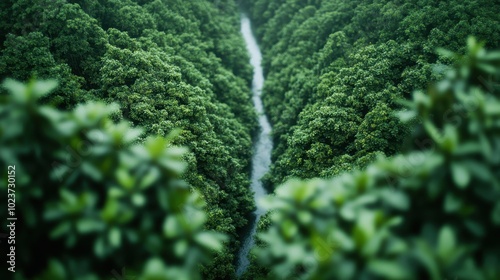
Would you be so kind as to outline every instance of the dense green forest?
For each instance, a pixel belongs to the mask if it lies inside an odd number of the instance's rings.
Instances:
[[[255,207],[250,186],[252,141],[258,130],[256,114],[251,101],[252,72],[247,51],[239,30],[240,8],[249,14],[262,50],[265,81],[262,101],[273,126],[273,168],[263,179],[271,194],[260,203],[269,211],[259,222],[257,245],[251,253],[251,264],[242,279],[500,279],[500,52],[491,50],[500,48],[500,4],[495,1],[298,0],[7,0],[0,2],[0,146],[2,206],[0,221],[16,214],[15,273],[7,270],[10,250],[3,233],[9,229],[2,225],[0,242],[3,258],[0,279],[119,279],[235,279],[236,254]],[[6,210],[9,196],[15,184],[15,210]]]
[[[438,47],[463,53],[467,37],[471,35],[482,41],[490,48],[500,48],[500,3],[496,1],[442,1],[426,0],[414,1],[380,0],[369,1],[363,0],[346,1],[326,0],[295,1],[277,0],[246,1],[256,27],[256,33],[263,51],[263,63],[266,81],[264,88],[264,102],[272,123],[275,146],[273,157],[274,166],[266,181],[272,185],[282,184],[289,177],[311,178],[318,176],[325,177],[358,167],[362,167],[374,159],[376,154],[392,155],[404,148],[402,140],[409,130],[390,112],[400,107],[396,100],[410,97],[414,89],[425,88],[428,83],[440,77],[431,71],[442,64],[449,64],[450,60],[435,53]]]
[[[466,39],[472,35],[493,49],[500,47],[500,3],[489,1],[392,1],[388,0],[360,1],[313,0],[309,1],[256,0],[244,2],[257,28],[256,33],[263,51],[263,65],[265,74],[264,103],[273,126],[274,150],[272,155],[273,165],[264,182],[271,191],[284,182],[270,208],[279,210],[271,223],[269,216],[261,221],[260,228],[262,239],[259,257],[260,267],[256,262],[246,278],[272,277],[324,279],[371,279],[375,277],[401,279],[482,279],[478,273],[455,272],[461,266],[452,262],[459,254],[449,258],[446,265],[431,262],[440,258],[428,252],[435,244],[439,223],[454,221],[449,215],[439,216],[441,204],[465,212],[483,206],[487,217],[492,209],[478,201],[462,204],[463,200],[448,193],[437,194],[438,190],[421,190],[421,202],[410,201],[420,197],[415,193],[401,195],[400,186],[446,188],[454,185],[442,170],[432,174],[430,183],[417,174],[432,171],[430,160],[400,158],[365,167],[381,156],[389,156],[404,152],[435,150],[440,136],[436,131],[427,131],[411,122],[402,122],[395,113],[403,108],[401,101],[412,98],[413,92],[443,78],[449,66],[458,59],[436,51],[441,48],[460,53],[466,52]],[[333,200],[342,205],[344,201],[357,200],[372,207],[380,203],[383,207],[412,207],[414,211],[429,210],[420,214],[411,212],[403,215],[404,225],[400,237],[410,238],[412,231],[421,231],[429,243],[401,248],[401,255],[382,252],[387,236],[380,222],[389,218],[375,211],[334,218],[336,210],[326,206]],[[486,167],[468,164],[462,167],[453,166],[454,172],[463,172],[469,186],[469,172],[485,172],[485,178],[496,178],[490,189],[483,191],[498,198],[498,173],[488,173]],[[439,114],[431,119],[441,128],[446,123],[459,124],[464,115],[436,108]],[[286,182],[292,178],[330,177],[362,168],[368,170],[360,174],[346,175],[339,180],[327,181]],[[489,272],[482,275],[487,279],[499,278],[498,270],[493,269],[500,259],[492,250],[486,260]],[[407,259],[411,250],[416,250],[426,269],[413,264],[409,266],[396,258]],[[328,260],[308,270],[308,262],[317,251],[326,252]],[[361,184],[359,188],[385,187],[377,197],[372,192],[363,197],[356,193],[356,184]],[[479,76],[482,85],[498,72],[492,71]],[[425,224],[425,219],[432,217],[437,224]],[[496,160],[500,157],[499,145],[495,144]],[[284,243],[281,252],[276,249],[279,240]],[[311,215],[330,219],[310,220]],[[496,235],[478,226],[477,231]],[[441,234],[448,234],[449,228],[444,227]],[[308,238],[310,247],[302,247]],[[315,201],[325,195],[327,200]],[[389,205],[400,200],[401,205]],[[422,181],[410,184],[411,179]],[[471,229],[478,225],[466,224]],[[425,157],[417,153],[414,157]]]
[[[35,77],[41,79],[55,79],[59,81],[57,89],[41,101],[46,104],[52,104],[61,109],[72,109],[79,103],[90,101],[117,102],[121,110],[112,116],[116,119],[125,119],[135,126],[139,125],[145,129],[140,139],[153,134],[164,136],[174,129],[182,129],[173,143],[188,147],[190,152],[185,157],[188,163],[188,169],[184,176],[189,185],[200,191],[207,204],[207,228],[231,235],[231,239],[210,270],[208,278],[227,277],[233,273],[233,257],[238,247],[237,233],[247,222],[246,217],[255,206],[249,189],[249,163],[251,155],[251,136],[256,128],[256,116],[251,105],[249,86],[252,72],[244,44],[239,32],[239,20],[236,3],[232,1],[131,1],[113,0],[107,1],[87,0],[77,1],[55,0],[9,0],[0,2],[0,80],[8,77],[23,81]],[[40,263],[32,268],[29,275],[38,273],[44,264]],[[27,234],[29,227],[17,229]]]
[[[259,223],[260,232],[258,245],[254,252],[253,267],[244,275],[246,279],[498,279],[500,275],[500,201],[500,73],[500,51],[488,53],[471,37],[465,56],[442,50],[442,55],[456,61],[456,66],[446,69],[443,79],[430,85],[427,91],[415,91],[413,96],[396,115],[412,132],[407,140],[419,141],[423,139],[428,143],[425,148],[416,147],[405,153],[388,158],[381,156],[361,170],[346,172],[329,179],[290,180],[278,187],[263,203],[271,213]]]

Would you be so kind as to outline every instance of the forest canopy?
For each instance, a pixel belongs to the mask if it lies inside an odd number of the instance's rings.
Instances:
[[[256,35],[262,49],[265,78],[263,101],[273,127],[274,145],[271,170],[265,177],[266,186],[277,195],[268,204],[271,213],[260,222],[261,240],[254,256],[254,264],[245,279],[271,278],[276,277],[306,279],[451,279],[496,279],[499,272],[492,268],[498,260],[498,253],[476,256],[482,265],[469,260],[467,269],[461,270],[463,262],[450,262],[464,256],[457,253],[454,257],[443,252],[445,260],[429,252],[439,244],[437,234],[441,229],[442,238],[467,251],[457,243],[463,232],[455,227],[455,218],[447,214],[457,210],[463,215],[484,211],[486,216],[495,216],[496,207],[477,201],[466,204],[465,200],[447,192],[458,179],[460,187],[469,186],[473,172],[487,173],[488,168],[478,163],[451,164],[452,176],[441,169],[426,182],[423,175],[438,166],[430,165],[421,170],[406,163],[423,156],[416,151],[426,151],[440,163],[445,165],[456,160],[448,155],[438,156],[437,143],[443,138],[437,131],[447,122],[463,123],[470,110],[464,103],[443,104],[435,100],[434,91],[414,97],[419,106],[434,104],[439,112],[432,120],[439,129],[402,121],[397,114],[412,97],[414,91],[444,79],[440,85],[468,82],[483,89],[486,95],[498,95],[496,70],[480,72],[491,66],[473,63],[483,55],[480,46],[492,49],[500,49],[500,3],[488,1],[397,1],[392,0],[358,1],[316,0],[307,1],[269,0],[242,1],[254,22]],[[380,223],[388,217],[385,212],[338,213],[344,204],[356,206],[358,201],[369,209],[377,205],[381,207],[409,207],[401,216],[403,232],[397,237],[404,240],[417,239],[419,249],[408,245],[395,255],[377,255],[388,246],[400,246],[404,243],[384,243],[386,231]],[[468,221],[466,226],[488,234],[476,236],[484,242],[498,230],[498,225],[487,226],[492,220],[476,222]],[[487,185],[483,197],[498,197],[498,173],[492,172],[484,177],[493,180],[473,185]],[[461,71],[471,71],[471,78],[459,80],[446,77],[450,64],[462,62]],[[405,264],[410,250],[427,252],[418,256],[427,268]],[[422,188],[421,198],[390,187],[409,184],[416,189]],[[486,141],[478,140],[482,149],[500,155]],[[364,195],[358,193],[357,183],[361,189],[387,187]],[[473,35],[481,44],[464,44]],[[448,140],[452,146],[462,142],[461,134],[457,133],[458,140]],[[485,119],[478,117],[477,123],[471,126],[485,126]],[[297,181],[292,180],[320,177],[325,180]],[[467,53],[463,60],[449,53]],[[453,114],[455,108],[465,107],[459,115]],[[377,158],[396,156],[395,160],[381,160]],[[346,173],[351,172],[340,179],[326,180]],[[465,270],[474,266],[481,267],[474,272]],[[475,158],[479,163],[494,159]],[[420,216],[418,212],[423,212],[418,223],[412,215]],[[432,219],[435,223],[423,224],[424,219]],[[485,249],[490,245],[472,245]],[[441,112],[439,106],[450,109]],[[420,231],[426,241],[417,236]],[[441,224],[452,223],[449,228]],[[494,66],[499,61],[490,61]]]
[[[364,1],[322,0],[298,1],[274,0],[251,0],[243,2],[251,12],[263,53],[263,65],[266,79],[263,94],[264,103],[273,126],[274,149],[272,170],[267,177],[268,186],[277,185],[292,177],[307,178],[331,176],[343,171],[365,166],[380,154],[390,156],[415,144],[402,142],[409,130],[391,113],[401,108],[397,100],[410,98],[414,89],[425,88],[431,82],[440,79],[442,71],[433,71],[451,63],[449,58],[436,53],[437,47],[463,53],[468,36],[474,36],[492,49],[500,48],[500,3],[496,1],[437,1],[433,0],[413,1],[385,0]]]
[[[263,201],[270,214],[260,222],[259,242],[254,252],[253,267],[245,274],[245,279],[486,279],[497,279],[500,275],[500,243],[497,237],[500,233],[500,115],[500,52],[486,52],[480,44],[470,37],[466,55],[457,55],[449,51],[440,51],[458,63],[452,68],[445,71],[443,79],[430,85],[427,91],[415,91],[412,97],[395,116],[409,125],[411,132],[407,140],[427,142],[426,147],[414,147],[410,151],[390,157],[381,156],[361,170],[344,172],[330,179],[290,180],[279,186],[273,195]]]
[[[261,99],[273,126],[272,170],[262,179],[271,195],[259,202],[268,212],[259,220],[255,246],[249,255],[251,263],[241,279],[500,279],[500,51],[500,3],[490,1],[294,0],[6,0],[0,2],[0,158],[2,166],[0,190],[4,202],[13,195],[6,167],[15,171],[15,274],[2,267],[0,279],[92,280],[97,279],[236,279],[236,256],[253,217],[255,205],[250,184],[252,146],[259,129],[252,101],[252,67],[239,29],[241,10],[249,14],[263,55],[265,82]],[[2,227],[0,246],[3,252],[13,251],[5,241]],[[11,214],[3,209],[0,216],[4,222]]]
[[[235,1],[182,1],[160,0],[147,1],[117,0],[7,0],[0,2],[0,80],[7,78],[26,81],[32,78],[57,80],[59,86],[37,101],[67,111],[87,102],[100,102],[103,110],[115,103],[119,106],[109,118],[127,122],[133,127],[143,127],[143,132],[134,141],[143,142],[151,135],[166,136],[175,129],[181,129],[173,144],[190,148],[183,158],[188,164],[182,178],[207,202],[205,227],[229,235],[225,248],[207,271],[206,279],[229,278],[234,272],[233,263],[238,244],[238,233],[247,223],[247,217],[255,207],[249,187],[249,179],[252,137],[256,130],[256,115],[251,104],[249,87],[252,70],[248,62],[249,57],[239,32],[239,18]],[[38,274],[44,266],[40,264],[26,272],[28,278]],[[38,227],[38,222],[17,229],[20,233]],[[35,142],[41,140],[35,137],[30,139]],[[65,184],[56,184],[63,189]]]

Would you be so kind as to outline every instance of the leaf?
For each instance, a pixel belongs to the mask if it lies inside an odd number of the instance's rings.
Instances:
[[[157,158],[161,156],[166,148],[167,142],[165,138],[159,137],[151,137],[146,140],[145,146],[149,154],[152,158]]]
[[[355,216],[356,216],[356,212],[352,202],[351,203],[347,203],[343,205],[340,211],[340,216],[344,219],[350,221],[354,220]]]
[[[458,211],[462,206],[462,201],[454,195],[451,193],[447,193],[445,199],[444,208],[447,213],[452,213]]]
[[[21,102],[25,102],[26,100],[25,94],[27,90],[27,86],[24,84],[20,82],[13,79],[8,78],[2,83],[2,87],[8,90],[13,96],[16,101]]]
[[[106,221],[109,222],[115,219],[118,211],[119,205],[118,200],[117,202],[116,198],[109,198],[106,203],[104,208],[101,213],[101,217]]]
[[[71,191],[64,189],[60,189],[60,195],[62,200],[64,204],[71,206],[72,206],[78,203],[76,202],[78,201],[76,195],[71,192]]]
[[[100,258],[104,257],[106,252],[105,251],[105,246],[104,241],[102,237],[98,237],[94,243],[94,249],[93,247],[94,253],[95,255]]]
[[[100,221],[90,218],[83,218],[79,220],[78,220],[76,224],[77,231],[82,234],[85,234],[91,232],[100,230],[104,228],[104,226]]]
[[[186,253],[189,249],[189,245],[187,241],[183,239],[178,241],[177,241],[174,246],[174,251],[177,257],[184,257]]]
[[[311,222],[313,218],[311,214],[307,211],[302,210],[300,211],[299,211],[297,215],[299,222],[303,224],[307,224]]]
[[[486,231],[485,230],[484,226],[476,221],[468,219],[464,223],[468,230],[479,238],[485,237],[484,236]]]
[[[414,249],[414,253],[416,256],[426,268],[428,273],[430,274],[432,280],[437,280],[441,279],[439,276],[439,270],[438,265],[435,260],[433,255],[433,251],[429,246],[428,244],[422,241],[417,241],[416,244],[416,248]]]
[[[165,168],[169,170],[175,174],[179,174],[178,175],[182,174],[187,167],[187,163],[185,162],[174,160],[173,160],[169,158],[161,158],[159,161],[160,164]]]
[[[125,189],[130,190],[133,188],[135,180],[129,173],[125,168],[121,167],[120,169],[119,167],[115,174],[116,177],[121,186],[123,186]]]
[[[500,61],[500,51],[491,51],[489,52],[483,56],[482,60],[495,61]]]
[[[393,190],[389,189],[382,189],[380,193],[383,201],[386,202],[393,207],[400,210],[407,210],[409,207],[409,200],[406,194],[400,191]]]
[[[460,163],[454,162],[452,163],[451,164],[451,168],[452,176],[453,180],[458,187],[462,189],[466,187],[469,184],[471,177],[469,172],[465,166]]]
[[[141,181],[139,187],[142,189],[149,187],[160,178],[160,172],[157,167],[151,167],[149,171],[148,169],[147,175],[144,176]]]
[[[402,121],[400,122],[408,122],[411,120],[416,118],[417,116],[416,112],[411,110],[408,110],[404,111],[400,111],[396,113],[397,117]]]
[[[101,171],[88,161],[84,161],[82,164],[82,171],[91,178],[95,180],[96,181],[100,181],[102,178],[103,177]]]
[[[164,138],[168,141],[166,142],[171,142],[175,140],[175,139],[179,137],[182,132],[182,130],[178,128],[171,130],[167,136]]]
[[[47,270],[43,273],[42,279],[59,280],[63,280],[67,279],[67,277],[65,269],[61,262],[56,259],[50,259],[47,266]]]
[[[136,193],[132,195],[131,199],[133,204],[138,207],[142,207],[146,203],[146,199],[145,196],[139,193]]]
[[[175,146],[173,147],[169,147],[166,152],[166,156],[167,155],[174,158],[180,158],[184,155],[189,151],[187,147],[181,147]]]
[[[489,64],[483,63],[478,63],[476,66],[476,67],[489,74],[495,74],[497,73],[497,69],[496,67]]]
[[[161,259],[157,258],[152,258],[147,261],[147,262],[145,266],[144,273],[144,278],[147,279],[163,279],[164,273],[166,268],[164,263]]]
[[[297,225],[290,220],[288,219],[287,219],[281,223],[281,229],[283,233],[286,238],[290,238],[296,234],[298,230],[298,229]]]
[[[337,248],[341,248],[345,251],[351,251],[355,249],[355,245],[353,241],[349,236],[339,229],[340,230],[335,230],[332,234],[332,235],[334,250]]]
[[[438,246],[437,251],[439,255],[443,258],[449,257],[452,253],[456,244],[455,236],[453,231],[451,227],[447,226],[445,226],[441,228],[438,239]]]
[[[109,231],[108,239],[109,238],[110,245],[114,247],[119,247],[121,243],[121,232],[118,228],[114,227]]]
[[[386,279],[409,279],[412,277],[405,268],[400,264],[393,261],[381,260],[373,260],[368,264],[368,268],[374,273]]]
[[[70,231],[71,227],[71,226],[70,222],[66,221],[65,221],[61,223],[55,228],[50,232],[50,238],[55,239],[59,238],[60,237]]]
[[[485,108],[484,109],[486,114],[495,116],[499,116],[500,114],[500,106],[499,102],[495,100],[496,101],[492,101],[485,104]]]
[[[198,243],[211,250],[218,251],[220,251],[223,247],[221,241],[223,237],[222,235],[212,232],[201,232],[195,236],[195,239]]]
[[[166,237],[169,238],[175,237],[181,233],[181,226],[175,216],[171,215],[166,218],[164,223],[163,226],[163,231]]]
[[[455,53],[449,50],[442,48],[437,48],[436,51],[436,53],[444,57],[449,58],[455,58]]]
[[[117,187],[113,187],[108,190],[108,195],[112,198],[119,198],[125,195],[125,192],[120,188]]]
[[[37,99],[46,95],[52,91],[58,86],[58,82],[55,80],[41,80],[34,82],[33,89],[34,94]]]
[[[449,153],[453,153],[456,149],[458,145],[458,132],[456,128],[454,126],[450,125],[446,125],[444,129],[444,134],[441,139],[435,141],[440,145],[442,149]]]
[[[144,130],[143,129],[135,128],[131,128],[129,127],[125,133],[122,140],[123,142],[123,143],[127,144],[132,143],[137,140],[138,137],[142,134]]]

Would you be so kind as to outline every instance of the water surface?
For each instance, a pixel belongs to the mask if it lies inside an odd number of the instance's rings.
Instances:
[[[241,14],[241,32],[245,41],[247,49],[251,57],[250,62],[253,67],[254,71],[252,83],[253,102],[258,116],[258,120],[260,128],[260,132],[254,146],[254,153],[252,159],[251,188],[254,193],[254,198],[256,202],[262,197],[267,194],[260,180],[264,174],[268,172],[271,161],[272,140],[270,134],[271,130],[271,126],[265,114],[261,98],[260,97],[264,81],[263,72],[261,65],[261,53],[255,38],[252,32],[250,20],[245,14]],[[256,231],[257,222],[265,211],[258,206],[255,212],[255,220],[251,221],[251,227],[244,239],[238,255],[237,276],[241,276],[249,265],[248,254],[254,243],[254,235]]]

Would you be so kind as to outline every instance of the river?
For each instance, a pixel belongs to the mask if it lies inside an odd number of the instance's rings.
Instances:
[[[261,94],[264,81],[263,70],[261,66],[261,62],[262,56],[258,45],[252,32],[250,20],[245,14],[241,14],[241,31],[248,51],[250,55],[250,62],[254,70],[252,84],[252,98],[255,109],[258,115],[258,121],[260,128],[260,132],[254,144],[254,151],[252,159],[251,184],[251,188],[254,193],[254,199],[257,205],[255,212],[255,220],[251,221],[251,228],[244,238],[238,256],[238,260],[236,273],[238,277],[244,273],[249,264],[248,254],[254,243],[254,237],[256,230],[257,222],[265,212],[262,208],[260,208],[257,202],[267,194],[260,180],[264,174],[268,172],[271,161],[271,152],[273,146],[271,136],[271,126],[265,114],[261,98]]]

